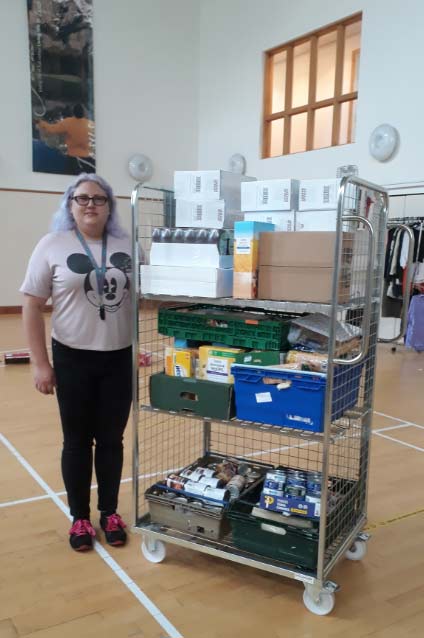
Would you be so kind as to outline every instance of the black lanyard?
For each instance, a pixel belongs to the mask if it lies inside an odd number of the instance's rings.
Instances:
[[[101,267],[99,267],[93,255],[91,250],[83,236],[77,228],[75,228],[76,234],[87,256],[90,260],[94,270],[95,270],[97,283],[98,293],[100,300],[100,304],[99,311],[101,320],[105,320],[105,309],[103,300],[104,298],[104,284],[106,269],[107,236],[106,232],[103,233],[102,242]]]

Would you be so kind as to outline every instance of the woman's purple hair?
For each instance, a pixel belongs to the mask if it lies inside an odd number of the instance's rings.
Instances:
[[[108,234],[118,238],[127,237],[128,233],[121,225],[118,215],[116,201],[111,187],[105,180],[96,174],[81,173],[73,183],[68,187],[63,196],[59,208],[53,217],[50,228],[51,231],[63,231],[75,229],[76,225],[75,221],[70,209],[70,199],[79,185],[85,182],[94,182],[98,184],[107,195],[109,200],[110,213],[106,225],[106,230]]]

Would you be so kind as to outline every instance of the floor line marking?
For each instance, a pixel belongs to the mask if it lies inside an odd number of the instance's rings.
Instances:
[[[374,434],[381,437],[391,441],[394,442],[398,443],[402,445],[413,449],[419,451],[424,452],[424,448],[419,447],[394,438],[374,431]]]
[[[165,631],[169,634],[169,638],[184,638],[180,633],[170,622],[150,599],[126,573],[99,542],[95,540],[94,545],[94,549],[97,553],[121,581]],[[0,439],[2,442],[34,479],[42,488],[69,520],[72,520],[68,507],[61,500],[50,487],[18,451],[9,441],[4,435],[0,433]]]
[[[407,423],[411,425],[414,425],[421,428],[424,428],[424,425],[418,424],[410,421],[406,419],[402,419],[388,415],[384,413],[376,411],[374,411],[374,414],[388,418],[392,420],[398,421],[402,423]]]
[[[378,433],[386,431],[390,431],[404,428],[411,427],[411,424],[407,423],[399,423],[401,424],[379,428],[372,430],[373,433]]]
[[[375,523],[371,523],[366,526],[364,531],[368,531],[374,529],[394,523],[404,519],[424,513],[424,509],[420,509],[413,512],[411,512],[401,515],[382,521]]]
[[[44,495],[37,496],[33,497],[30,497],[13,501],[7,501],[3,503],[0,503],[0,508],[1,508],[18,505],[25,503],[28,503],[42,500],[46,500],[50,498],[50,496],[46,494]]]
[[[409,425],[420,429],[424,429],[424,426],[422,425],[411,422],[407,421],[409,422],[404,422]]]

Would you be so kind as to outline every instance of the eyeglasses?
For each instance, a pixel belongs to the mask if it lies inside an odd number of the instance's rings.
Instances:
[[[108,197],[100,195],[94,195],[92,198],[87,195],[83,194],[81,195],[74,196],[69,199],[75,200],[78,205],[83,206],[87,206],[91,200],[94,206],[102,206],[106,204],[108,200]]]

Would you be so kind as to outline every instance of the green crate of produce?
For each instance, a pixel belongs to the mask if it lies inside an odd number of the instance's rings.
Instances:
[[[240,309],[202,305],[192,305],[192,306],[164,308],[159,309],[158,318],[158,330],[160,334],[183,339],[224,344],[229,346],[249,348],[257,350],[271,350],[278,351],[290,349],[287,338],[290,327],[290,320],[294,315],[270,312],[253,312]]]

